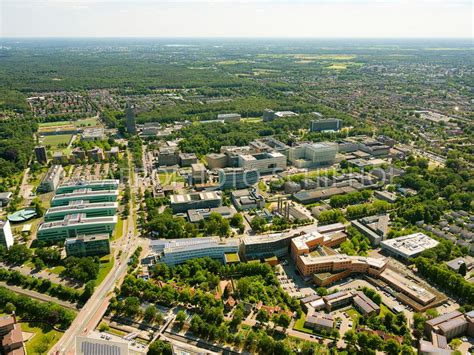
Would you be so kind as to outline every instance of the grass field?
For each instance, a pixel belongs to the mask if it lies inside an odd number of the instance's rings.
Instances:
[[[26,323],[20,323],[21,325],[22,331],[32,333],[34,333],[33,337],[31,338],[25,343],[27,354],[46,354],[62,336],[61,332],[55,330],[46,324]]]
[[[50,272],[55,274],[60,275],[65,269],[65,267],[61,265],[57,266],[54,266],[56,267],[49,269]]]
[[[45,128],[58,127],[72,125],[76,127],[83,127],[88,126],[92,127],[97,125],[98,123],[98,119],[96,118],[88,118],[84,119],[81,119],[73,121],[67,121],[47,122],[39,123],[39,128]]]
[[[262,121],[262,117],[251,117],[247,118],[244,118],[240,119],[244,122],[249,123],[257,123]]]
[[[299,331],[310,334],[313,334],[313,330],[308,328],[305,328],[304,325],[306,316],[303,312],[301,316],[295,323],[293,329]]]
[[[99,272],[98,276],[96,280],[96,285],[98,286],[105,278],[112,268],[114,264],[114,260],[113,253],[112,251],[111,254],[103,257],[100,259],[101,261]],[[109,260],[106,262],[101,262],[105,260]]]
[[[159,176],[158,177],[161,185],[164,186],[170,185],[173,182],[184,182],[184,180],[182,176],[176,173],[161,173],[157,175]]]
[[[68,144],[73,136],[70,134],[65,134],[63,135],[57,135],[45,136],[41,138],[40,139],[40,140],[43,145],[50,146],[53,148],[58,148],[56,147],[60,144]]]
[[[123,219],[119,217],[113,233],[111,238],[111,242],[113,240],[120,239],[123,235],[123,227],[124,221]]]

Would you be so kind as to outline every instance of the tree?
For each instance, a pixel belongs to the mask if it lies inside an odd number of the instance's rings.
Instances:
[[[95,281],[93,280],[91,280],[86,283],[86,284],[80,298],[81,298],[81,302],[85,303],[92,295],[94,291],[95,287]]]
[[[9,302],[4,306],[4,309],[5,313],[10,314],[12,314],[16,309],[15,305],[13,303]]]
[[[185,321],[187,317],[185,312],[182,310],[181,310],[177,313],[176,318],[176,320],[178,323],[181,328],[183,326]]]
[[[259,216],[256,216],[251,220],[250,224],[251,228],[256,232],[262,232],[264,229],[266,222],[263,218]]]
[[[386,351],[388,355],[399,355],[401,348],[400,344],[395,340],[393,339],[388,339],[385,344],[384,349]]]
[[[460,264],[458,272],[462,277],[466,276],[467,271],[467,267],[465,262],[464,262]]]
[[[32,254],[32,251],[24,244],[15,244],[8,249],[7,260],[9,263],[16,264],[22,264],[30,258]]]
[[[264,323],[268,322],[269,318],[269,316],[267,312],[264,310],[262,309],[261,308],[257,314],[256,318],[259,322]]]
[[[149,347],[147,354],[150,355],[172,355],[173,353],[172,348],[170,343],[160,340],[156,340],[156,341],[152,343]]]
[[[153,305],[149,305],[146,309],[144,314],[144,318],[147,322],[152,323],[155,321],[157,314],[157,310],[155,306]]]
[[[127,297],[125,300],[124,307],[124,311],[127,316],[132,317],[137,316],[140,312],[140,300],[136,297]]]
[[[290,325],[291,321],[291,319],[286,313],[282,313],[278,318],[277,320],[277,324],[278,324],[282,327],[286,329]]]

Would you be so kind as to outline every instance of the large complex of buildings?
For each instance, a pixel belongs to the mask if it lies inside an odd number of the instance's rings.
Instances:
[[[437,246],[439,242],[429,237],[422,233],[416,233],[396,238],[382,241],[381,244],[382,249],[387,251],[392,254],[405,259],[413,258],[419,255],[425,250],[430,249]]]
[[[89,203],[85,201],[81,200],[76,201],[71,201],[68,205],[49,208],[46,212],[44,216],[44,220],[48,222],[51,221],[63,220],[65,216],[73,214],[81,213],[86,215],[86,217],[93,217],[112,216],[116,214],[118,209],[118,202],[107,202]]]
[[[14,244],[14,241],[11,229],[10,223],[7,219],[7,221],[0,220],[0,246],[2,246],[8,249]]]
[[[221,239],[218,237],[206,237],[204,238],[172,239],[162,240],[152,240],[150,247],[154,254],[156,262],[165,263],[169,265],[177,265],[183,263],[189,259],[204,257],[208,257],[225,262],[225,254],[237,254],[239,250],[239,239]]]
[[[39,226],[37,233],[37,239],[41,241],[52,242],[63,241],[67,238],[83,235],[99,234],[104,233],[109,235],[112,233],[117,222],[117,216],[97,217],[86,217],[85,214],[66,215],[62,221],[45,222]]]
[[[338,147],[336,143],[322,142],[320,143],[305,143],[291,147],[288,152],[288,159],[296,168],[308,168],[332,165],[335,161],[335,158],[338,151]]]
[[[222,198],[219,192],[197,192],[193,193],[177,195],[170,195],[170,206],[174,213],[183,213],[191,209],[196,209],[215,208],[221,206],[222,202]]]
[[[54,207],[61,206],[65,206],[69,205],[71,201],[87,201],[91,203],[102,202],[113,202],[117,201],[118,195],[118,190],[112,190],[94,191],[90,189],[83,188],[70,193],[66,193],[59,195],[55,195],[51,201],[51,206]]]
[[[56,188],[56,195],[64,194],[67,193],[71,193],[78,190],[85,189],[89,189],[93,191],[114,190],[118,189],[119,185],[119,180],[113,179],[107,179],[103,180],[85,180],[71,181],[67,183],[62,184]]]
[[[52,165],[47,172],[40,182],[38,189],[37,187],[38,192],[48,192],[55,191],[64,175],[64,168],[60,165]]]
[[[78,257],[95,256],[105,255],[110,253],[110,249],[109,234],[98,234],[96,235],[84,235],[66,239],[64,244],[67,256],[74,256]]]
[[[302,276],[307,279],[312,279],[319,286],[325,286],[348,276],[353,273],[361,273],[377,277],[385,270],[387,262],[385,259],[378,259],[369,257],[355,256],[350,256],[343,254],[327,255],[321,256],[317,255],[305,254],[299,256],[296,261],[296,265],[297,269]]]
[[[311,121],[310,126],[310,131],[313,132],[336,131],[339,131],[342,127],[342,121],[339,119],[333,118],[329,118],[327,119],[323,119],[315,120]]]

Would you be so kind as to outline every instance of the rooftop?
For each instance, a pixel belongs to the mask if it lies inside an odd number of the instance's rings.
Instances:
[[[429,237],[422,233],[415,233],[409,235],[387,240],[381,242],[382,246],[385,246],[394,249],[403,254],[407,255],[408,257],[416,255],[423,251],[438,246],[439,242]]]

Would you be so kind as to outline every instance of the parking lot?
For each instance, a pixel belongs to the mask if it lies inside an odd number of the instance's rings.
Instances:
[[[277,277],[279,281],[281,286],[291,297],[298,298],[302,298],[308,296],[313,295],[317,292],[309,285],[306,285],[303,281],[300,276],[296,274],[293,263],[285,259],[282,259],[282,263],[277,266]]]

